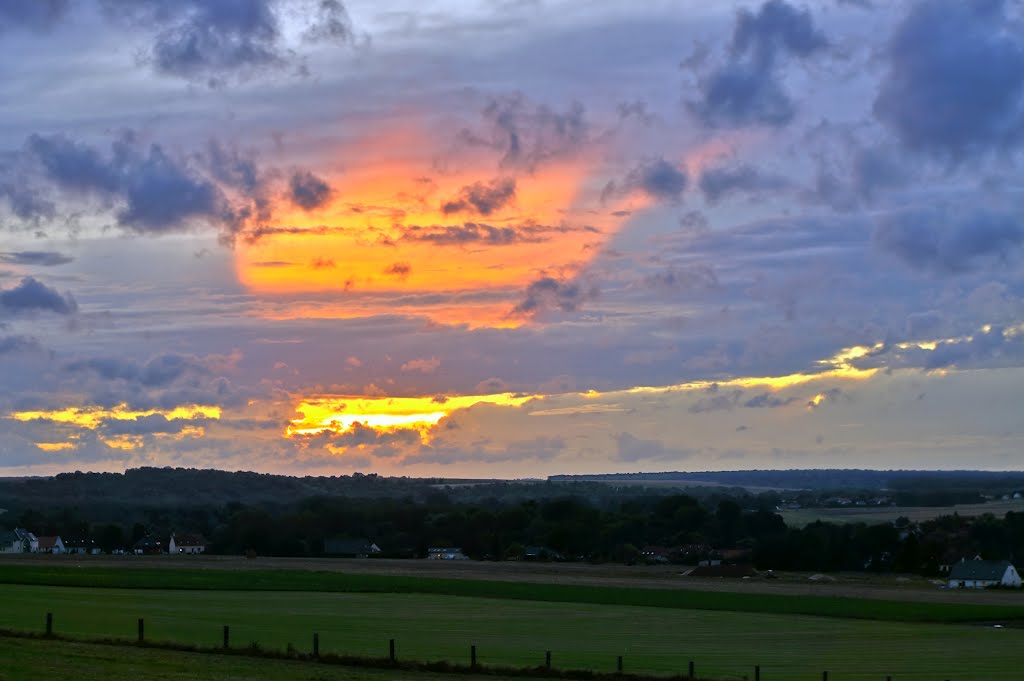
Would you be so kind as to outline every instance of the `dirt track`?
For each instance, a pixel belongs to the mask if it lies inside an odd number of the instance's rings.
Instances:
[[[23,563],[75,566],[115,567],[124,569],[181,567],[222,570],[278,569],[332,571],[350,573],[547,583],[791,595],[808,595],[930,602],[1024,605],[1024,592],[959,590],[942,589],[921,577],[907,578],[850,573],[814,577],[809,573],[784,573],[773,579],[757,578],[744,580],[688,577],[683,575],[685,568],[678,566],[635,566],[556,563],[349,559],[273,558],[248,559],[228,556],[123,556],[83,557],[61,556],[11,556],[0,559],[0,564]],[[240,578],[239,586],[244,588],[244,578]]]

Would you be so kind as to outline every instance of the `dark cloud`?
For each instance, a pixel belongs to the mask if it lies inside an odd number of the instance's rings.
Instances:
[[[289,198],[296,205],[307,211],[311,211],[320,207],[330,200],[333,192],[329,184],[308,170],[299,170],[292,174],[289,183]]]
[[[745,9],[738,11],[728,61],[700,82],[701,99],[689,103],[690,110],[706,125],[713,127],[738,127],[754,125],[784,126],[795,116],[795,107],[783,85],[781,71],[787,57],[807,58],[825,49],[828,43],[824,35],[815,28],[813,18],[808,10],[795,8],[782,0],[767,0],[756,13]]]
[[[888,70],[874,104],[875,115],[895,132],[907,147],[957,158],[974,151],[997,150],[1020,141],[1024,126],[1024,32],[1019,17],[1011,18],[1003,0],[926,0],[916,4],[897,29],[888,46]]]
[[[78,305],[70,293],[62,294],[52,288],[48,287],[32,277],[24,277],[18,285],[10,289],[0,289],[0,309],[12,313],[43,311],[48,311],[63,315],[69,315],[78,311]]]
[[[496,178],[488,182],[477,182],[462,188],[457,197],[445,202],[442,206],[443,214],[449,214],[463,212],[474,212],[485,217],[504,207],[514,200],[516,193],[516,182],[514,178]]]
[[[118,224],[134,231],[157,233],[175,231],[185,228],[195,221],[211,222],[227,232],[235,232],[243,213],[235,211],[217,185],[202,175],[196,167],[186,159],[175,158],[156,143],[145,148],[131,132],[124,134],[111,145],[110,153],[105,155],[97,148],[73,140],[63,135],[44,136],[33,134],[26,143],[26,156],[38,165],[46,179],[62,191],[92,196],[117,207]]]
[[[0,33],[9,28],[24,28],[36,31],[44,31],[50,29],[63,18],[70,6],[70,0],[0,0]]]
[[[0,198],[6,198],[11,212],[19,219],[26,222],[36,222],[40,220],[53,218],[56,214],[56,205],[41,193],[39,189],[30,185],[25,176],[18,173],[13,173],[14,177],[5,180],[0,174]]]
[[[16,252],[0,252],[0,263],[21,265],[44,266],[56,266],[70,263],[75,259],[59,252],[47,251],[20,251]]]
[[[353,30],[350,19],[344,6],[339,0],[318,0],[315,19],[304,33],[304,38],[309,41],[317,42],[322,41],[343,42],[353,39]]]
[[[888,218],[879,225],[873,234],[874,244],[883,251],[893,255],[915,269],[941,275],[953,275],[969,271],[994,262],[1007,261],[1024,243],[1024,222],[1020,215],[982,211],[971,213],[948,209],[905,213]]]
[[[384,271],[385,274],[403,279],[407,277],[411,273],[412,267],[410,263],[406,262],[397,262],[388,266]]]
[[[527,225],[516,227],[499,227],[483,223],[467,222],[460,225],[434,226],[430,227],[411,226],[406,229],[403,239],[433,243],[439,245],[451,246],[478,243],[494,246],[507,245],[518,243],[534,243],[547,240],[547,233],[566,231],[561,228],[537,225]]]
[[[573,102],[564,113],[559,113],[543,105],[533,105],[520,93],[492,99],[482,112],[485,128],[482,132],[464,128],[459,135],[461,141],[472,146],[482,146],[490,148],[502,154],[500,165],[504,168],[520,168],[531,171],[538,165],[548,160],[570,155],[580,149],[587,141],[589,127],[584,117],[584,106],[578,102]]]
[[[249,194],[255,194],[260,192],[264,182],[260,169],[255,159],[242,153],[238,149],[224,144],[212,138],[208,143],[206,153],[200,157],[213,177],[225,185],[237,188]]]
[[[160,73],[205,82],[212,86],[220,85],[229,75],[245,76],[264,69],[302,65],[298,55],[284,44],[281,26],[282,13],[288,12],[291,18],[305,23],[303,38],[308,41],[348,41],[353,33],[345,8],[339,0],[138,0],[101,0],[108,16],[142,31],[153,33],[151,48],[147,50],[144,60]]]
[[[656,158],[639,164],[627,173],[623,188],[627,191],[642,191],[653,199],[665,201],[677,201],[681,199],[682,195],[688,184],[688,178],[686,172],[675,165],[661,158]],[[616,185],[612,184],[605,188],[603,197],[617,192]]]
[[[708,397],[701,398],[688,408],[689,412],[695,414],[716,411],[725,411],[732,410],[739,402],[742,396],[742,391],[736,390],[721,394],[713,394]]]
[[[658,291],[672,292],[698,290],[706,290],[716,288],[719,284],[718,278],[713,268],[707,265],[694,265],[687,267],[670,267],[658,272],[643,277],[637,285],[642,288]]]
[[[785,189],[789,184],[785,178],[765,174],[752,166],[744,164],[739,166],[714,168],[706,170],[702,173],[698,184],[707,201],[714,203],[726,196],[735,193],[752,193],[778,191]]]
[[[559,310],[563,312],[572,312],[576,310],[585,302],[597,298],[597,289],[592,287],[588,288],[575,281],[564,281],[549,277],[543,277],[533,282],[528,286],[522,301],[516,305],[512,312],[512,316],[532,316],[548,310]]]
[[[800,401],[798,397],[791,397],[785,398],[769,393],[762,393],[751,398],[744,402],[743,406],[747,408],[773,408],[784,407]]]
[[[21,335],[11,335],[13,336],[0,337],[0,356],[26,352],[41,352],[42,348],[37,339],[32,337]]]
[[[141,436],[159,434],[178,434],[187,428],[206,425],[210,421],[206,419],[169,419],[161,414],[152,414],[128,419],[110,419],[103,422],[98,430],[105,436]]]

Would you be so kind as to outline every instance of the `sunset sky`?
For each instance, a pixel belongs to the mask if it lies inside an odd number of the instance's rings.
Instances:
[[[156,465],[289,473],[528,478],[567,473],[774,468],[1023,468],[1024,437],[1024,4],[1016,0],[823,0],[812,2],[485,0],[0,0],[0,477]]]

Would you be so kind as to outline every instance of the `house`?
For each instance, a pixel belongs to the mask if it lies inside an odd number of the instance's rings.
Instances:
[[[948,584],[950,588],[982,588],[994,586],[1015,587],[1021,587],[1022,583],[1021,577],[1014,566],[1008,561],[1000,561],[982,560],[977,558],[973,560],[963,560],[953,565],[950,571]]]
[[[101,551],[94,541],[89,539],[69,539],[65,544],[65,552],[71,555],[99,555]]]
[[[365,539],[337,538],[324,540],[324,555],[344,557],[366,558],[372,555],[381,553],[381,549],[375,544]]]
[[[18,534],[13,531],[5,530],[0,530],[0,554],[5,554],[24,553],[26,549],[24,541]]]
[[[31,532],[22,528],[15,528],[14,532],[26,543],[28,553],[39,553],[39,539]]]
[[[137,555],[158,555],[163,553],[163,547],[162,543],[147,535],[136,542],[133,546],[133,553]]]
[[[38,553],[58,554],[62,554],[66,552],[66,549],[63,540],[58,536],[40,536],[38,539]]]
[[[438,560],[466,560],[469,558],[463,552],[461,548],[428,548],[427,559]]]
[[[207,542],[201,535],[191,534],[184,534],[178,535],[172,534],[168,543],[168,553],[173,555],[176,554],[201,554],[205,552]]]

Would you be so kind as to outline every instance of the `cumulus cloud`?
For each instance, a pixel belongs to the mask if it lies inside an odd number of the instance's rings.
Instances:
[[[1006,145],[1019,143],[1024,127],[1024,31],[1019,17],[1011,17],[1006,3],[1001,0],[925,0],[915,4],[897,29],[888,46],[888,70],[874,103],[875,116],[895,132],[908,148],[957,158],[974,151],[998,150]]]
[[[289,198],[296,205],[307,211],[315,210],[329,201],[332,195],[332,189],[328,183],[307,170],[301,170],[293,173],[289,181]]]
[[[1024,222],[1020,215],[982,210],[974,212],[950,209],[908,212],[889,217],[878,225],[873,236],[876,246],[884,252],[895,256],[914,269],[941,275],[953,275],[963,273],[991,263],[1005,262],[1019,250],[1024,241]]]
[[[346,41],[352,37],[352,28],[343,5],[337,0],[249,0],[226,2],[212,2],[208,0],[101,0],[108,16],[152,36],[152,43],[144,58],[157,72],[186,79],[204,81],[212,86],[219,85],[229,76],[245,76],[264,69],[298,65],[295,52],[285,42],[281,24],[284,13],[289,12],[289,18],[305,23],[303,37],[308,41]]]
[[[70,293],[61,294],[55,289],[49,287],[32,277],[24,277],[17,286],[9,289],[0,289],[0,310],[13,314],[46,311],[62,315],[70,315],[78,312],[78,305]]]
[[[829,42],[816,27],[809,10],[797,8],[781,0],[768,0],[755,12],[743,8],[738,12],[727,62],[700,82],[700,99],[689,103],[690,110],[706,125],[713,127],[739,127],[753,125],[783,126],[791,121],[797,108],[783,86],[781,71],[789,57],[804,59],[823,51]]]
[[[483,216],[487,216],[504,207],[514,200],[516,192],[516,182],[514,178],[496,178],[486,183],[482,182],[477,182],[462,188],[457,197],[443,203],[441,208],[443,213],[447,215],[452,213],[473,212]]]
[[[597,298],[597,289],[593,287],[587,287],[576,281],[565,281],[550,277],[543,277],[534,281],[527,287],[524,298],[516,305],[512,312],[512,316],[532,316],[548,310],[559,310],[563,312],[572,312],[576,310],[585,302]]]
[[[72,262],[74,258],[58,252],[50,251],[18,251],[16,252],[0,252],[0,263],[19,265],[40,266],[49,267],[67,264]]]
[[[160,233],[183,229],[196,220],[209,221],[229,231],[236,229],[239,216],[216,184],[202,175],[189,159],[176,158],[156,143],[144,148],[133,133],[126,133],[111,145],[110,153],[105,155],[97,148],[62,135],[45,136],[36,134],[30,136],[26,144],[26,153],[29,160],[37,165],[46,179],[63,192],[95,197],[116,206],[118,224],[139,233]]]
[[[640,190],[655,200],[673,201],[679,201],[689,181],[686,172],[675,165],[661,158],[657,158],[640,164],[629,172],[625,181],[627,187]]]

